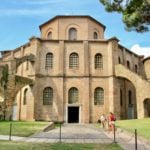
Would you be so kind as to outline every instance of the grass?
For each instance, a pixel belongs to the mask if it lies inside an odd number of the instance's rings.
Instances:
[[[21,136],[26,137],[31,135],[40,130],[46,125],[49,123],[47,122],[27,122],[19,121],[21,122],[17,121],[13,121],[12,124],[12,135],[15,136]],[[0,135],[9,135],[10,127],[10,122],[8,121],[0,121]]]
[[[121,150],[121,147],[116,144],[82,144],[60,143],[62,144],[58,143],[51,144],[47,143],[33,143],[17,142],[12,142],[4,141],[0,141],[0,150],[28,150],[26,149],[31,150]]]
[[[141,119],[125,120],[121,120],[116,122],[116,124],[117,126],[130,132],[134,132],[136,128],[137,130],[138,135],[139,135],[145,138],[146,139],[150,140],[150,118],[143,118],[145,119]]]

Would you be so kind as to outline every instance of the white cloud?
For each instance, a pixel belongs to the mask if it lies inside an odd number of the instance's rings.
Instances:
[[[0,16],[10,16],[14,15],[19,16],[30,16],[34,15],[39,16],[45,14],[47,14],[49,10],[50,9],[1,9],[0,12]]]
[[[58,4],[58,3],[66,1],[67,0],[27,0],[23,1],[24,4],[31,5],[41,5],[54,4]],[[12,1],[13,3],[17,3],[21,1],[19,0],[15,0],[17,1]]]
[[[138,54],[139,55],[144,55],[146,57],[150,56],[150,47],[140,47],[140,45],[138,44],[136,44],[131,47],[131,51],[132,51]]]
[[[67,0],[25,0],[20,4],[19,5],[20,0],[14,0],[9,2],[12,2],[9,5],[12,7],[6,8],[8,7],[0,8],[0,17],[3,16],[13,16],[11,15],[16,16],[43,16],[43,15],[51,13],[51,14],[55,14],[54,12],[57,10],[57,11],[61,10],[56,9],[55,6],[57,4],[62,4]],[[55,11],[51,11],[51,10],[55,10]],[[12,3],[14,4],[11,4]]]
[[[54,0],[43,0],[45,1],[41,0],[35,0],[37,1],[33,0],[31,2],[31,0],[27,2],[30,4],[35,4],[39,5],[52,4],[57,4],[64,1],[65,0],[56,0],[58,1]]]

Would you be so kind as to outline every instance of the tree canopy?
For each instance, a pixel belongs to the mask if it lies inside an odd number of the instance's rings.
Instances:
[[[150,19],[150,0],[99,0],[105,7],[106,11],[111,12],[117,12],[122,13],[123,16],[122,17],[124,24],[125,22],[126,27],[125,27],[127,31],[133,31],[140,32],[140,33],[149,31]]]
[[[2,71],[2,75],[0,79],[0,83],[1,85],[4,89],[5,91],[7,89],[8,77],[8,65],[4,65],[6,66],[3,66]]]

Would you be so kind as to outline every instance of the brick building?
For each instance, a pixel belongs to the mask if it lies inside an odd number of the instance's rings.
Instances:
[[[120,41],[115,37],[106,40],[104,37],[105,26],[90,16],[57,16],[40,25],[41,37],[31,37],[28,43],[10,51],[6,51],[2,52],[1,65],[8,64],[9,68],[9,79],[8,85],[10,86],[8,92],[16,94],[7,100],[12,102],[11,109],[9,107],[9,115],[12,114],[14,120],[42,120],[63,121],[69,123],[83,123],[96,122],[102,113],[107,114],[111,111],[115,113],[118,119],[124,119],[141,118],[146,116],[150,116],[150,96],[150,92],[147,86],[150,87],[149,83],[150,71],[150,58],[145,59],[141,56],[137,55],[118,43]],[[135,79],[141,79],[141,85],[149,94],[145,97],[142,95],[138,95],[137,90],[136,84],[133,80]],[[16,76],[20,78],[20,82],[24,79],[32,79],[32,84],[24,84],[22,87],[11,82],[16,80]],[[1,89],[0,96],[5,97]],[[29,59],[31,55],[34,59]],[[10,76],[14,78],[10,80]],[[117,71],[117,64],[119,68]],[[15,90],[17,85],[17,90]]]

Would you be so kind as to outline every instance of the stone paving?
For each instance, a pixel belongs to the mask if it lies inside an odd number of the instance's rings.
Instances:
[[[135,135],[134,133],[130,133],[120,129],[117,129],[116,134],[116,141],[115,139],[116,143],[117,143],[125,150],[135,150]],[[150,141],[147,140],[147,141],[144,140],[138,136],[137,139],[137,149],[140,150],[150,150]],[[115,136],[111,133],[105,132],[105,133],[108,137],[113,139],[114,137]]]
[[[97,128],[93,126],[95,125],[85,124],[84,125],[78,124],[64,124],[61,128],[61,137],[62,141],[71,141],[81,143],[112,143],[112,139],[108,138],[105,134],[103,130],[104,129]],[[47,132],[43,132],[33,135],[32,138],[42,138],[53,139],[60,140],[60,128],[57,128]]]
[[[95,127],[98,125],[90,124],[63,124],[61,130],[61,141],[60,138],[60,128],[56,128],[47,132],[43,132],[37,133],[29,137],[20,137],[12,136],[11,139],[13,141],[33,142],[40,142],[55,143],[59,142],[70,143],[105,143],[112,144],[114,141],[114,136],[112,132],[108,133],[108,132],[103,130],[103,129]],[[134,150],[135,148],[135,141],[134,134],[130,134],[118,129],[116,133],[116,141],[123,149],[124,150]],[[141,139],[138,138],[138,150],[150,150],[150,141],[148,141],[146,142]],[[9,140],[9,136],[0,135],[0,139],[3,140]]]

